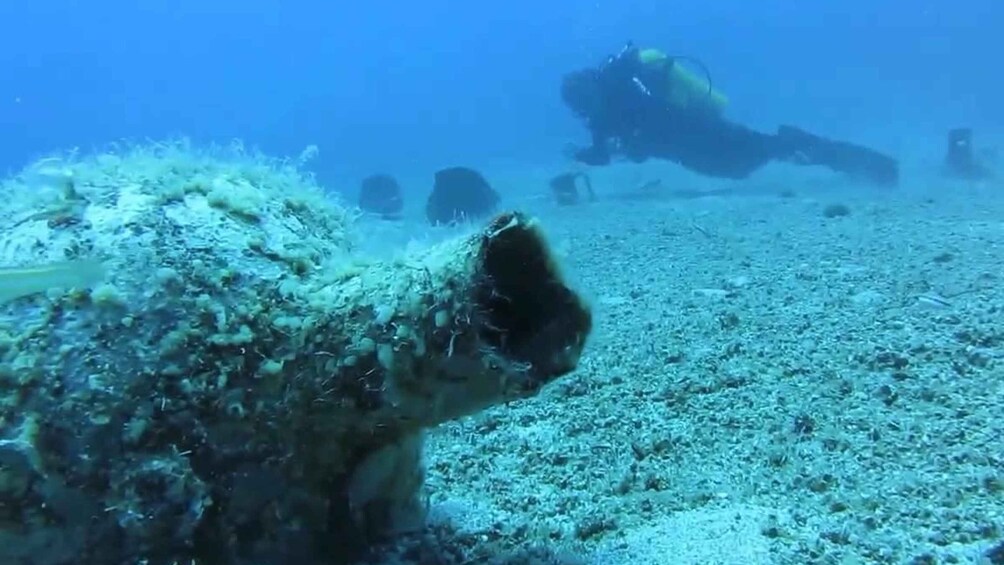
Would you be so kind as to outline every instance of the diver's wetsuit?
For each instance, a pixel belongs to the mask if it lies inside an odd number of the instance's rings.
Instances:
[[[819,165],[882,185],[895,185],[898,180],[898,166],[895,160],[870,149],[813,135],[791,126],[781,126],[776,134],[766,134],[727,120],[715,113],[676,107],[665,102],[665,80],[640,62],[637,49],[629,45],[619,55],[612,57],[598,69],[587,69],[566,75],[562,87],[563,99],[578,115],[586,120],[592,135],[592,146],[578,152],[575,158],[589,165],[608,165],[612,153],[618,152],[635,161],[656,157],[673,161],[693,171],[710,176],[742,179],[771,160],[782,160],[800,164]]]

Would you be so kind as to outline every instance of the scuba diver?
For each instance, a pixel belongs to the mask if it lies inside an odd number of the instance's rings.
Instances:
[[[852,177],[890,186],[898,183],[898,163],[892,158],[867,148],[817,136],[791,126],[780,126],[775,134],[763,133],[725,119],[723,115],[727,99],[711,86],[710,79],[697,76],[682,65],[683,59],[671,57],[656,49],[639,49],[629,42],[619,54],[611,57],[601,66],[572,72],[564,76],[561,91],[563,101],[573,112],[586,121],[592,137],[592,145],[575,153],[576,160],[592,166],[608,165],[616,153],[638,163],[652,157],[673,161],[692,171],[709,176],[742,179],[770,161],[776,160],[805,165],[822,165]]]

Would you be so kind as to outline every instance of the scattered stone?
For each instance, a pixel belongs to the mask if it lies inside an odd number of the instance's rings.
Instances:
[[[551,179],[549,185],[556,202],[560,205],[565,206],[578,204],[580,200],[579,185],[584,189],[589,201],[595,201],[596,197],[589,178],[585,173],[577,172],[563,173]]]
[[[724,285],[727,289],[731,289],[735,290],[743,288],[749,285],[751,281],[750,277],[745,275],[738,275],[730,278],[726,280]]]
[[[835,218],[849,216],[851,212],[850,208],[844,204],[836,203],[825,206],[823,210],[823,216],[826,218]]]
[[[872,290],[865,290],[851,296],[850,301],[857,306],[871,306],[880,304],[886,301],[886,297],[882,293]]]
[[[693,295],[696,296],[708,298],[721,299],[731,298],[735,294],[731,291],[726,289],[712,288],[699,288],[692,291]]]
[[[426,209],[427,218],[432,225],[449,225],[486,217],[495,211],[499,201],[499,196],[480,173],[472,169],[463,167],[454,167],[438,171],[435,175],[434,188],[428,199]]]
[[[359,207],[364,211],[376,214],[386,219],[400,219],[403,209],[403,199],[400,187],[396,180],[391,176],[386,174],[376,174],[363,179],[359,196]]]

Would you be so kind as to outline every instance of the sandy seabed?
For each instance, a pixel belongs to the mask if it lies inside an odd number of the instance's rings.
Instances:
[[[443,426],[430,434],[427,449],[431,529],[413,539],[399,560],[433,563],[747,564],[758,563],[991,563],[987,552],[1004,539],[1004,194],[1003,184],[964,185],[932,180],[889,191],[802,181],[728,184],[733,193],[702,197],[674,190],[689,181],[666,181],[653,195],[635,192],[639,180],[613,171],[595,180],[600,201],[564,209],[532,196],[520,204],[540,217],[572,280],[593,302],[596,328],[579,369],[533,398]]]

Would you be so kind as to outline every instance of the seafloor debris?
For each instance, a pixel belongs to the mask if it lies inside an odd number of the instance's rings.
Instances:
[[[441,170],[436,173],[433,190],[428,199],[426,209],[427,218],[432,225],[445,225],[463,221],[475,220],[489,216],[495,211],[499,201],[499,195],[478,171],[464,167],[454,167]]]
[[[564,206],[574,205],[580,203],[580,184],[588,201],[592,202],[596,200],[596,196],[593,190],[591,181],[588,175],[582,172],[570,172],[560,174],[552,178],[549,182],[549,186],[557,204]]]
[[[374,174],[364,179],[361,184],[359,196],[359,207],[364,211],[376,214],[385,219],[400,219],[403,209],[403,198],[400,187],[395,178],[387,174]]]

